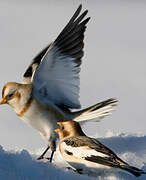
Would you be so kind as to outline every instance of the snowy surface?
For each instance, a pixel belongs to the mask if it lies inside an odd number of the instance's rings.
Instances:
[[[5,82],[12,81],[20,82],[23,74],[29,64],[36,54],[49,43],[53,41],[64,27],[80,3],[83,5],[83,10],[88,9],[89,11],[88,15],[91,16],[85,35],[85,52],[81,69],[81,86],[80,97],[82,107],[87,107],[112,97],[118,98],[119,104],[112,116],[103,119],[101,123],[94,125],[88,125],[87,133],[88,135],[95,131],[101,135],[109,129],[113,131],[134,133],[141,132],[146,133],[145,106],[146,108],[146,85],[145,81],[146,77],[146,24],[145,20],[146,14],[146,0],[71,0],[73,1],[61,0],[0,0],[0,92]],[[20,120],[15,114],[12,109],[6,105],[0,106],[1,125],[0,126],[0,143],[3,147],[11,149],[19,148],[29,149],[33,150],[39,148],[41,143],[43,147],[43,142],[39,134]]]
[[[40,149],[36,152],[29,152],[25,150],[17,151],[8,151],[3,149],[5,148],[0,147],[0,179],[3,180],[42,180],[40,179],[47,180],[58,180],[67,179],[74,180],[72,179],[83,180],[81,179],[87,180],[91,180],[96,178],[79,175],[72,171],[65,168],[63,168],[67,166],[62,160],[59,152],[56,152],[53,164],[51,164],[47,161],[37,161],[36,158],[40,153]],[[98,140],[109,147],[115,152],[124,160],[130,164],[139,168],[141,168],[146,171],[146,135],[133,135],[121,134],[116,136],[111,134],[103,138],[98,138]],[[146,176],[144,175],[138,178],[126,173],[122,172],[113,172],[109,174],[104,174],[96,179],[101,180],[133,180],[135,179],[146,180]]]

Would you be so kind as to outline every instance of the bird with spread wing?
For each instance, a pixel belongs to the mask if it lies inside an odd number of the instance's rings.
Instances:
[[[79,100],[79,90],[80,80],[79,76],[80,70],[81,60],[83,56],[84,38],[84,33],[86,29],[86,25],[91,17],[84,18],[86,17],[88,11],[86,10],[80,15],[81,10],[83,6],[80,5],[68,23],[56,39],[55,41],[50,44],[39,53],[34,59],[24,74],[22,83],[10,82],[6,83],[2,91],[2,99],[0,104],[9,104],[14,110],[19,117],[38,131],[47,144],[47,147],[40,157],[38,159],[42,159],[50,147],[52,151],[50,161],[52,160],[53,154],[56,148],[55,142],[57,137],[53,130],[57,127],[57,121],[61,121],[72,120],[79,122],[86,121],[92,119],[96,119],[97,121],[101,118],[111,114],[117,102],[117,99],[109,99],[100,103],[94,105],[85,109],[73,112],[72,109],[79,109],[81,106]]]

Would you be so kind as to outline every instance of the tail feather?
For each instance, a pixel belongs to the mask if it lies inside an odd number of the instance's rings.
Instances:
[[[132,166],[126,166],[121,169],[123,169],[129,172],[130,174],[131,172],[134,176],[138,177],[142,175],[142,174],[146,174],[146,172],[145,172],[142,170]]]
[[[73,120],[78,122],[85,121],[89,120],[94,119],[97,121],[99,121],[99,118],[102,118],[111,114],[111,113],[114,109],[114,108],[117,104],[117,99],[112,99],[114,98],[110,99],[109,99],[105,101],[98,103],[92,106],[87,108],[80,111],[74,112],[74,116]]]

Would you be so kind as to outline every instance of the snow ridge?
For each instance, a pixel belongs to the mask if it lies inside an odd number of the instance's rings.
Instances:
[[[85,176],[77,174],[74,172],[62,167],[66,166],[61,160],[59,153],[58,151],[55,156],[55,160],[53,164],[46,162],[36,161],[36,155],[31,155],[28,151],[24,150],[19,152],[15,152],[5,151],[0,145],[0,179],[3,180],[59,180],[63,180],[67,179],[74,180],[72,179],[81,180],[91,180],[96,179],[94,178]],[[142,169],[146,171],[146,135],[128,135],[122,134],[118,136],[107,137],[103,138],[98,138],[98,140],[113,150],[121,158],[127,162],[131,165]],[[127,173],[123,172],[112,172],[108,174],[104,174],[101,176],[96,178],[98,180],[136,180],[134,179],[142,180],[146,180],[146,175],[142,175],[141,177],[137,178]]]

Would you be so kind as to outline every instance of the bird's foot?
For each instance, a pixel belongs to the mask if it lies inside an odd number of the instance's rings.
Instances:
[[[66,167],[67,170],[74,170],[74,169],[70,167]]]
[[[50,161],[50,157],[45,157],[46,160]]]
[[[37,159],[38,160],[44,159],[44,156],[49,149],[50,147],[49,145],[45,150]]]
[[[37,160],[43,159],[47,159],[51,164],[52,162],[53,156],[55,151],[52,151],[51,156],[49,157],[40,156]]]
[[[82,169],[76,169],[75,172],[77,172],[79,174],[83,174],[82,170],[83,171]]]
[[[41,160],[44,159],[44,155],[43,157],[42,155],[38,157],[37,160]]]

